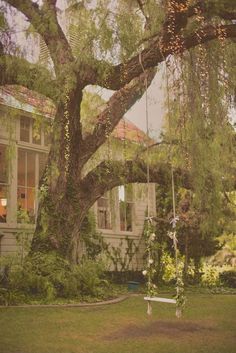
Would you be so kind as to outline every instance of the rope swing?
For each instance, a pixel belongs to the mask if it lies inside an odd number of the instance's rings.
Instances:
[[[176,285],[176,294],[175,299],[157,297],[157,288],[153,281],[155,273],[155,266],[153,258],[154,251],[153,246],[156,238],[155,229],[153,222],[153,218],[150,214],[150,150],[149,144],[150,136],[149,131],[148,96],[147,91],[148,87],[147,80],[147,74],[143,66],[142,61],[141,52],[139,55],[139,62],[145,77],[145,106],[146,126],[147,144],[146,148],[147,154],[147,207],[146,228],[145,232],[146,238],[147,266],[143,273],[143,275],[147,276],[147,295],[143,299],[147,301],[147,314],[152,315],[152,302],[162,302],[176,304],[176,315],[179,319],[182,315],[182,309],[185,303],[184,290],[182,278],[182,273],[179,269],[179,257],[178,242],[176,234],[176,224],[179,219],[176,215],[175,195],[174,172],[173,167],[171,162],[171,179],[172,201],[173,217],[170,222],[173,230],[167,234],[172,239],[175,256]],[[167,91],[168,109],[168,123],[170,129],[169,114],[170,109],[169,96],[169,87],[167,73],[167,63],[166,66]]]

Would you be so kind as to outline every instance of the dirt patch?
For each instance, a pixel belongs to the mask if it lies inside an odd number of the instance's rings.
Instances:
[[[132,324],[122,328],[122,329],[112,333],[103,338],[110,341],[114,340],[151,337],[152,336],[162,335],[171,338],[178,338],[184,337],[188,334],[194,334],[196,333],[201,334],[204,332],[205,336],[210,330],[211,332],[214,328],[213,324],[206,323],[198,323],[191,321],[177,321],[160,320],[156,321],[153,321],[144,326],[144,325],[140,326]]]

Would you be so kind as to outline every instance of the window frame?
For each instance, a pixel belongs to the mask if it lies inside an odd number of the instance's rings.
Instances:
[[[118,186],[118,206],[119,210],[118,223],[119,231],[122,233],[127,233],[131,234],[134,233],[134,204],[135,206],[134,197],[134,189],[132,184],[128,184],[126,185],[122,185]],[[127,227],[127,216],[126,218],[127,212],[125,212],[125,219],[124,226],[125,224],[125,229],[121,229],[121,205],[120,201],[124,202],[124,204],[125,206],[130,205],[131,207],[131,230],[128,230]],[[126,187],[130,187],[131,189],[131,193],[132,195],[130,200],[130,198],[126,199]],[[119,189],[122,187],[124,187],[124,191],[123,196],[124,200],[121,200],[119,195],[120,193]]]
[[[18,209],[18,190],[21,189],[25,189],[26,191],[26,201],[27,199],[27,194],[28,190],[33,191],[34,193],[34,220],[30,222],[19,221],[18,217],[16,217],[16,222],[18,225],[23,224],[27,224],[31,225],[35,224],[35,221],[37,217],[38,205],[38,187],[40,179],[40,174],[39,176],[40,170],[40,155],[45,155],[46,159],[48,153],[45,151],[34,149],[29,148],[29,146],[26,147],[21,145],[17,147],[16,169],[16,192],[17,198],[16,196],[16,201],[17,211]],[[23,185],[19,184],[18,179],[18,173],[19,167],[18,169],[19,158],[18,160],[20,150],[26,153],[34,153],[34,166],[35,164],[34,186],[27,186],[27,162],[25,164],[24,173],[26,181],[26,185]],[[26,208],[23,208],[27,213],[28,209],[26,204]],[[25,157],[26,161],[27,161],[27,157]]]
[[[96,207],[96,215],[97,229],[103,231],[111,231],[113,228],[112,222],[111,207],[110,196],[110,192],[107,192],[101,197],[97,200]],[[107,213],[109,227],[105,228],[100,227],[99,222],[99,213],[100,211],[105,212],[105,218],[106,216],[106,211]],[[99,200],[103,200],[107,201],[107,206],[99,206]]]
[[[43,120],[42,126],[40,128],[40,143],[35,142],[34,139],[33,134],[34,128],[34,124],[36,120],[34,117],[26,115],[20,115],[19,118],[19,123],[18,140],[20,144],[22,144],[26,146],[31,146],[37,149],[48,149],[50,146],[50,132],[48,133],[49,137],[46,137],[45,129],[44,124],[51,123],[51,118],[47,118],[43,117],[41,118],[45,120],[45,122]],[[25,141],[21,140],[21,120],[24,119],[28,119],[29,121],[29,141]]]

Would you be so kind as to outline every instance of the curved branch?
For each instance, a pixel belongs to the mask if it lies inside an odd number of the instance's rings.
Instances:
[[[62,29],[59,24],[57,19],[56,6],[56,0],[44,0],[41,10],[37,4],[33,3],[29,0],[2,0],[4,1],[25,15],[37,32],[41,35],[45,42],[48,48],[49,52],[54,64],[56,73],[61,73],[61,65],[72,62],[74,61],[71,48]]]
[[[37,3],[34,3],[30,0],[2,0],[6,3],[10,5],[15,8],[27,17],[33,25],[33,22],[39,24],[41,20],[41,12]]]
[[[103,195],[107,191],[117,186],[126,184],[127,183],[147,183],[147,164],[140,160],[138,161],[125,161],[127,162],[115,161],[110,162],[104,161],[102,162],[85,176],[81,183],[80,190],[84,190],[80,194],[81,202],[85,203],[89,202],[89,207],[91,207],[95,201]],[[171,186],[171,168],[169,164],[160,163],[150,167],[150,182],[161,184],[169,182]],[[191,189],[191,182],[189,172],[175,168],[175,181],[187,189]],[[91,195],[89,200],[87,195]]]
[[[113,95],[108,102],[103,112],[96,117],[97,125],[95,126],[92,134],[86,137],[83,144],[82,149],[82,154],[84,159],[84,163],[89,160],[89,159],[100,146],[106,141],[107,137],[114,129],[120,120],[124,115],[133,105],[137,100],[141,98],[146,89],[145,79],[147,79],[147,86],[150,85],[157,71],[152,69],[147,72],[142,74],[137,78],[123,88],[113,94]]]
[[[36,91],[41,94],[53,100],[55,100],[59,91],[59,89],[56,84],[52,77],[51,73],[45,68],[41,66],[29,63],[27,60],[20,58],[8,55],[0,56],[0,85],[8,85],[6,84],[15,85],[20,85],[32,90]]]
[[[232,20],[236,19],[236,12],[234,11],[230,11],[230,9],[227,9],[227,3],[223,4],[223,1],[221,5],[222,6],[217,6],[213,3],[210,2],[206,3],[206,1],[200,0],[193,5],[188,8],[187,14],[189,18],[195,16],[199,10],[207,17],[212,16],[210,17],[216,16],[224,20]]]

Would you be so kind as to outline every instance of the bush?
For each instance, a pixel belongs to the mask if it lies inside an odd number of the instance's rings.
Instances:
[[[83,296],[91,296],[100,298],[104,296],[105,291],[108,287],[108,282],[104,276],[104,270],[105,270],[103,262],[96,262],[96,263],[91,260],[85,260],[79,265],[74,269],[74,271],[78,284],[79,293]]]
[[[202,284],[207,287],[215,287],[219,285],[220,284],[219,277],[219,268],[209,265],[204,265],[201,280]]]
[[[4,305],[21,302],[31,298],[41,299],[45,302],[50,302],[56,298],[61,297],[66,298],[89,297],[103,298],[107,292],[108,282],[104,276],[104,266],[102,262],[95,262],[91,260],[85,260],[80,264],[75,266],[71,266],[68,261],[54,254],[35,253],[32,257],[28,257],[21,265],[16,259],[5,258],[0,265],[0,303]]]
[[[219,276],[221,283],[226,286],[232,288],[236,288],[236,272],[235,270],[231,270],[229,271],[223,271]]]

